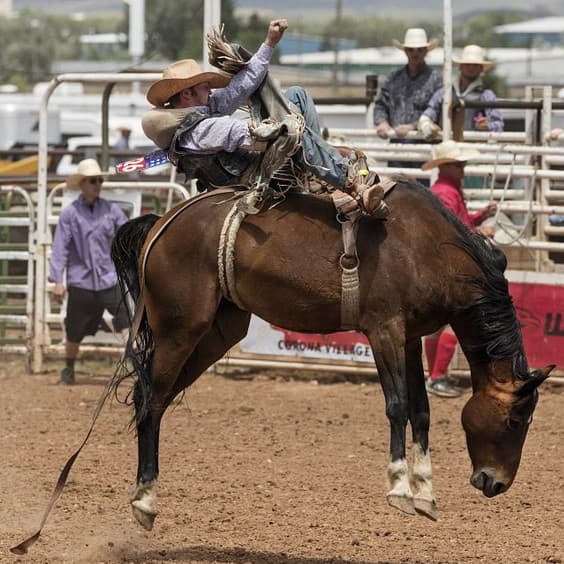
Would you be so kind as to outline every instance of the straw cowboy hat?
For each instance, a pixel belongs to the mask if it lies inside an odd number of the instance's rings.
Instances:
[[[191,108],[181,108],[177,109],[169,108],[153,108],[143,115],[141,124],[144,134],[157,146],[162,149],[166,149],[169,147],[177,127],[183,120],[187,113],[191,111]]]
[[[409,28],[405,33],[404,42],[402,43],[396,39],[392,39],[392,44],[399,49],[404,50],[407,48],[419,48],[426,47],[428,52],[437,47],[438,41],[435,39],[428,41],[426,31],[421,28]]]
[[[80,183],[84,178],[91,177],[104,177],[109,176],[110,173],[101,171],[100,167],[97,161],[92,158],[82,160],[78,163],[77,172],[67,178],[66,182],[67,188],[75,188],[79,187]]]
[[[466,64],[477,64],[482,65],[484,71],[489,70],[494,64],[493,62],[485,59],[483,50],[480,46],[476,45],[468,45],[463,48],[462,56],[458,58],[453,57],[452,61],[457,65]]]
[[[162,78],[151,85],[146,95],[148,101],[156,107],[162,107],[173,96],[183,90],[208,81],[211,88],[220,88],[225,86],[230,82],[230,77],[214,72],[209,72],[203,71],[195,60],[191,59],[183,59],[172,64],[164,69]]]
[[[421,166],[422,170],[428,170],[443,164],[454,162],[465,162],[479,156],[480,152],[474,149],[462,149],[455,141],[449,140],[436,145],[435,150],[435,158],[426,162]]]

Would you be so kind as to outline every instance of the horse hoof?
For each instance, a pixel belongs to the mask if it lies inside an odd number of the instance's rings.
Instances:
[[[411,515],[415,515],[416,511],[413,498],[410,496],[403,496],[395,494],[387,494],[387,500],[389,505],[401,511]]]
[[[158,512],[157,505],[156,479],[145,483],[135,485],[130,495],[130,501],[132,508],[133,514],[137,521],[147,530],[152,530],[155,518]]]
[[[142,500],[136,500],[131,503],[132,507],[132,511],[135,518],[141,526],[148,531],[152,530],[157,513],[156,511],[148,511],[144,505]]]
[[[437,508],[436,503],[434,499],[427,499],[414,497],[414,506],[417,513],[426,517],[434,521],[437,521]]]

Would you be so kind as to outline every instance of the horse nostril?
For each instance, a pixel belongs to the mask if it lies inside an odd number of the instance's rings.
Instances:
[[[473,486],[484,493],[485,497],[493,497],[499,495],[507,490],[507,486],[502,482],[495,480],[493,475],[486,470],[477,472],[472,476],[470,481]]]
[[[500,482],[495,482],[492,489],[493,489],[493,495],[497,495],[503,493],[506,489],[505,484],[504,484]]]

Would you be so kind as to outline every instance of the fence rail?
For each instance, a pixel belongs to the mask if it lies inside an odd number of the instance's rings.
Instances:
[[[549,272],[560,269],[560,256],[564,264],[564,242],[550,240],[564,235],[564,227],[550,225],[547,219],[550,214],[564,214],[564,169],[564,147],[552,146],[546,141],[551,123],[548,109],[564,109],[564,103],[554,103],[544,92],[542,100],[531,100],[528,106],[520,106],[536,116],[536,124],[527,120],[525,132],[464,132],[464,143],[479,150],[481,154],[479,161],[468,166],[466,170],[469,179],[481,182],[480,186],[468,186],[466,190],[470,208],[475,209],[491,198],[498,200],[500,210],[514,219],[513,227],[520,236],[506,246],[509,251],[525,252],[529,260],[521,264],[522,268]],[[35,294],[30,315],[25,316],[6,314],[0,320],[18,324],[26,317],[25,331],[31,345],[26,344],[25,351],[31,346],[34,359],[34,370],[40,370],[43,355],[61,355],[63,350],[62,340],[52,338],[50,329],[60,328],[61,316],[50,308],[50,285],[46,282],[47,260],[50,252],[51,230],[57,219],[56,192],[46,190],[55,179],[47,175],[45,156],[42,156],[40,175],[27,179],[37,191],[40,218],[27,220],[30,226],[29,252],[15,249],[0,251],[4,260],[29,261],[27,282],[1,280],[0,293],[12,296],[22,293],[31,300]],[[391,160],[401,160],[411,163],[421,162],[432,157],[435,144],[422,141],[415,132],[407,137],[420,143],[409,145],[384,141],[376,137],[374,128],[331,128],[329,134],[350,139],[354,145],[365,151],[372,160],[371,168],[381,174],[401,173],[431,180],[434,173],[406,167],[392,168],[387,163]],[[166,183],[156,183],[149,180],[142,183],[121,183],[124,190],[146,189],[141,185],[158,190],[171,189]],[[13,215],[4,218],[6,222],[0,224],[6,228],[25,227],[26,218]],[[82,350],[117,355],[120,349],[114,345],[103,348],[87,345]],[[358,98],[347,102],[364,105],[367,111],[371,98]],[[315,100],[320,105],[342,103],[342,99]],[[3,184],[23,182],[23,177],[2,178]],[[247,359],[246,363],[265,366],[268,361]],[[96,81],[113,80],[114,76],[101,75]],[[64,80],[79,79],[82,75],[68,75]],[[31,199],[28,204],[32,215],[36,211]],[[14,345],[6,341],[5,350],[14,350]],[[331,370],[339,371],[340,367],[331,364]],[[342,369],[359,371],[356,366]],[[500,107],[518,107],[503,105],[505,101],[500,101]],[[15,189],[4,185],[2,191]],[[30,327],[31,319],[35,319],[35,324]],[[182,196],[192,196],[191,191]]]

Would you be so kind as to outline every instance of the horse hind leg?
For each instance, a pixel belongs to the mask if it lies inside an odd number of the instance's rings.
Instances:
[[[166,398],[161,409],[153,414],[151,427],[138,427],[139,459],[139,467],[137,480],[130,497],[133,513],[137,521],[147,530],[151,530],[158,512],[157,506],[158,447],[161,416],[177,394],[190,385],[208,368],[223,356],[228,350],[245,336],[250,320],[250,314],[239,309],[229,302],[222,301],[209,332],[204,335],[183,365],[173,386]],[[141,438],[142,430],[144,435],[143,442]]]
[[[160,343],[155,344],[155,352],[151,363],[150,396],[146,396],[147,392],[142,393],[140,379],[135,383],[134,396],[137,423],[138,465],[136,482],[130,494],[130,501],[134,517],[147,531],[152,529],[157,513],[157,488],[160,423],[163,415],[170,402],[168,397],[188,353],[168,343]]]
[[[421,340],[417,339],[406,345],[406,355],[409,401],[409,415],[412,431],[412,439],[413,445],[412,450],[413,458],[411,480],[415,510],[420,514],[433,520],[437,520],[437,507],[432,485],[432,469],[428,438],[430,419],[429,405],[425,385],[422,357]]]

